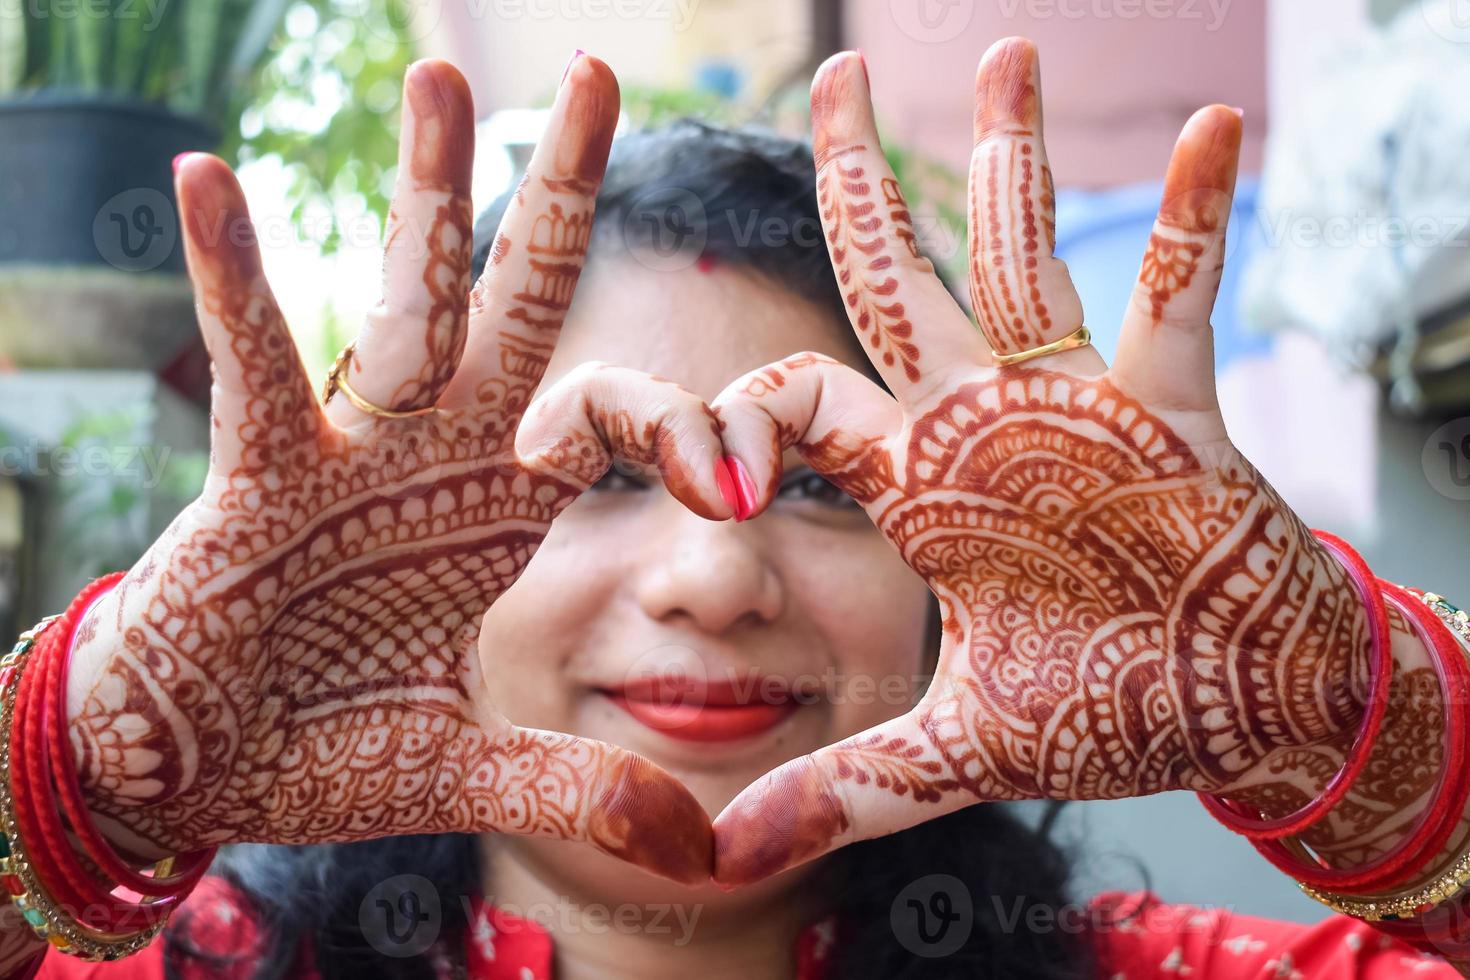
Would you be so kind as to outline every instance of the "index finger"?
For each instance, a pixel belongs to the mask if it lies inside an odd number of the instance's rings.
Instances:
[[[908,205],[880,144],[874,120],[865,62],[859,53],[845,52],[828,59],[817,71],[812,88],[813,147],[819,208],[833,266],[852,326],[873,364],[900,402],[911,403],[923,392],[944,386],[943,375],[953,368],[987,363],[985,344],[921,252]]]

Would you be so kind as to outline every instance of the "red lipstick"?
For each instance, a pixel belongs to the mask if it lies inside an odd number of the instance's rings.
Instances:
[[[671,738],[696,742],[724,742],[755,736],[775,727],[798,707],[785,684],[773,678],[754,678],[739,682],[649,677],[635,680],[620,688],[602,692],[613,702],[642,724]]]

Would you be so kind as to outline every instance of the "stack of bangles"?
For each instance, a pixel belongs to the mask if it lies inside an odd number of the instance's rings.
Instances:
[[[1314,533],[1343,565],[1369,609],[1372,650],[1367,705],[1354,742],[1342,766],[1317,797],[1293,813],[1273,819],[1244,802],[1201,793],[1206,808],[1227,827],[1247,837],[1274,866],[1296,879],[1305,894],[1338,912],[1371,922],[1377,929],[1420,948],[1453,958],[1470,957],[1470,836],[1447,861],[1436,861],[1460,826],[1470,794],[1470,658],[1470,617],[1433,593],[1414,592],[1374,577],[1361,557],[1342,540],[1320,531]],[[1393,847],[1364,864],[1341,868],[1328,865],[1299,835],[1322,819],[1348,792],[1369,761],[1387,709],[1393,663],[1387,608],[1391,604],[1401,614],[1430,653],[1444,702],[1441,766],[1426,807]]]
[[[12,651],[0,659],[0,771],[6,778],[0,781],[0,884],[34,933],[63,952],[94,961],[120,958],[141,950],[163,929],[168,917],[204,876],[216,849],[199,850],[141,868],[118,853],[95,826],[86,809],[67,726],[66,705],[68,668],[77,627],[91,607],[123,577],[117,572],[89,584],[62,615],[49,618],[22,636]]]

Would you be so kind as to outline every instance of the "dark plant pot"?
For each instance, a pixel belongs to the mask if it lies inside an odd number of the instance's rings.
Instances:
[[[219,132],[199,120],[183,117],[158,106],[109,97],[40,91],[0,101],[0,266],[17,264],[54,266],[103,265],[127,272],[183,270],[172,184],[172,158],[183,151],[212,149],[218,142]]]

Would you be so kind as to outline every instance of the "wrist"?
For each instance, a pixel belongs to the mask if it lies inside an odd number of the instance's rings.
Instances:
[[[1346,751],[1356,739],[1369,703],[1374,674],[1374,641],[1367,590],[1377,590],[1375,581],[1356,582],[1341,559],[1312,534],[1302,544],[1309,552],[1310,573],[1301,619],[1314,627],[1296,634],[1281,653],[1293,680],[1285,689],[1287,716],[1299,719],[1300,746],[1325,745]]]
[[[1318,796],[1341,771],[1362,738],[1372,739],[1381,725],[1389,684],[1398,674],[1391,654],[1393,638],[1371,573],[1349,546],[1329,535],[1308,534],[1283,558],[1280,588],[1286,599],[1274,620],[1275,634],[1258,631],[1235,672],[1250,679],[1241,689],[1256,692],[1257,704],[1242,717],[1256,749],[1252,762],[1210,791],[1231,798],[1244,789],[1267,817],[1289,813]],[[1368,745],[1355,754],[1360,761]]]
[[[140,865],[195,848],[198,842],[154,839],[130,828],[131,819],[176,794],[180,787],[159,777],[165,772],[182,770],[179,764],[192,753],[179,741],[185,736],[182,714],[166,722],[159,717],[153,695],[145,693],[157,679],[144,677],[124,660],[125,637],[140,634],[129,622],[126,608],[127,588],[117,587],[100,596],[78,621],[70,650],[65,693],[66,733],[84,806],[98,832],[123,858]]]

